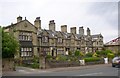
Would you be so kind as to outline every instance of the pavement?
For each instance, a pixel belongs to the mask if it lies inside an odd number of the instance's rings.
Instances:
[[[91,68],[95,68],[102,65],[103,66],[110,66],[112,64],[99,64],[97,65],[87,65],[83,66],[69,67],[64,67],[56,68],[42,69],[34,69],[26,67],[18,67],[17,66],[16,71],[25,70],[31,72],[36,71],[40,71],[38,72],[42,71],[41,72],[47,71],[45,72],[49,71],[47,72],[52,71],[52,72],[59,71],[64,71],[77,70],[87,69]]]
[[[17,75],[28,74],[33,73],[31,74],[36,73],[48,73],[55,72],[68,71],[74,71],[78,70],[89,69],[96,68],[101,66],[105,67],[103,66],[111,66],[111,64],[99,64],[97,65],[87,65],[83,66],[71,67],[66,67],[56,68],[42,69],[34,69],[26,67],[16,67],[16,71],[5,71],[4,70],[3,75]]]

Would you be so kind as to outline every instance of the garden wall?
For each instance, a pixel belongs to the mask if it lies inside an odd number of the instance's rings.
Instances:
[[[14,63],[13,59],[6,58],[8,59],[2,59],[2,71],[13,71],[15,67],[14,68]]]
[[[81,66],[80,63],[81,62],[69,61],[59,61],[53,60],[55,61],[51,60],[47,60],[46,63],[46,68],[53,68],[64,67],[68,67]],[[102,59],[101,61],[91,62],[86,62],[85,65],[93,65],[100,64],[104,64],[104,61]]]

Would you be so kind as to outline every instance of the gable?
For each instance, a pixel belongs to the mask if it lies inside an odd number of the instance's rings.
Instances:
[[[17,24],[15,25],[17,26],[12,27],[16,30],[21,31],[28,31],[35,32],[36,34],[37,30],[37,29],[33,24],[32,25],[29,21],[25,20],[24,21]]]
[[[71,34],[71,38],[75,38],[74,34]]]
[[[57,32],[57,36],[60,37],[62,37],[62,34],[59,32]]]
[[[44,36],[48,36],[48,32],[44,30],[42,35]]]

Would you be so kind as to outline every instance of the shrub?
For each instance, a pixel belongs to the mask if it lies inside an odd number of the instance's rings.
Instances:
[[[72,55],[72,52],[70,51],[69,50],[68,55]]]
[[[32,61],[32,62],[37,63],[39,62],[39,57],[35,56],[34,57]]]
[[[94,57],[87,57],[89,58],[84,58],[85,62],[91,62],[100,61],[101,59],[102,58]]]
[[[55,58],[57,59],[55,60],[64,61],[68,60],[68,57],[63,55],[59,55]]]
[[[80,56],[80,51],[78,50],[76,50],[74,55],[76,56]]]
[[[97,53],[99,57],[107,57],[108,53],[114,53],[110,50],[101,50],[103,51],[99,51],[95,52]]]
[[[92,57],[93,53],[88,53],[84,56],[88,57]]]
[[[35,68],[39,68],[39,63],[33,63],[33,65],[32,63],[30,67]]]
[[[114,58],[116,56],[112,53],[108,53],[107,56],[109,58]]]
[[[93,53],[92,57],[98,57],[98,54],[97,53]]]
[[[47,59],[52,59],[52,56],[51,55],[47,55],[46,58]]]

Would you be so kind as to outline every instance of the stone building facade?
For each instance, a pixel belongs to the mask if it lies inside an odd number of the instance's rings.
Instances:
[[[24,21],[20,15],[18,18],[17,16],[17,23],[9,25],[9,26],[4,27],[4,31],[7,32],[9,32],[14,35],[15,38],[19,41],[20,45],[20,51],[18,57],[20,57],[24,59],[25,60],[32,59],[33,56],[48,55],[57,56],[58,54],[67,55],[69,51],[74,52],[75,50],[79,50],[84,53],[91,52],[96,52],[96,50],[102,50],[103,48],[103,36],[101,34],[91,35],[91,31],[88,27],[87,30],[87,35],[84,34],[84,29],[83,27],[79,27],[79,33],[76,32],[76,27],[71,27],[70,30],[70,34],[67,30],[67,25],[61,25],[61,31],[56,31],[56,25],[54,20],[50,20],[49,23],[49,30],[43,29],[41,29],[41,22],[40,17],[37,17],[34,22],[34,24],[30,23],[25,17]]]
[[[116,38],[104,44],[104,46],[105,48],[110,50],[115,53],[120,53],[120,37],[119,37],[117,38]]]

